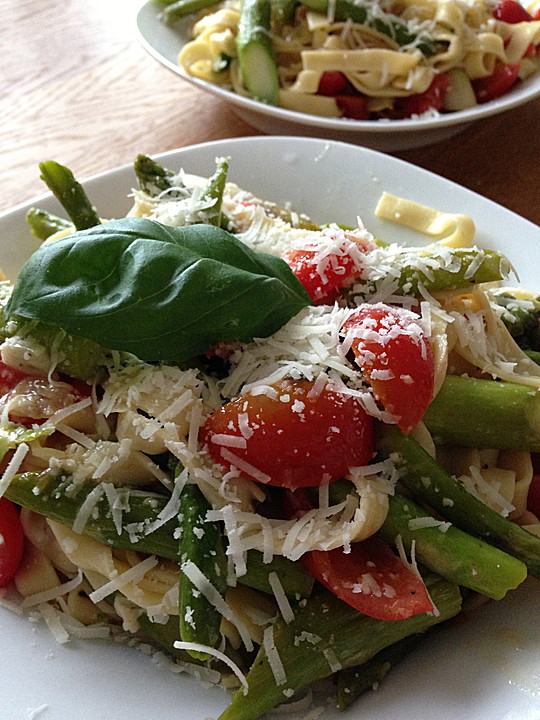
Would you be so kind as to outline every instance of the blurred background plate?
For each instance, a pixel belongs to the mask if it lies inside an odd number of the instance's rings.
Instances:
[[[363,121],[320,117],[269,105],[239,95],[221,87],[188,75],[177,63],[178,52],[189,39],[189,29],[192,19],[187,18],[169,27],[160,20],[160,5],[150,0],[139,9],[136,21],[139,39],[142,45],[154,58],[183,79],[202,89],[228,102],[239,117],[260,131],[275,135],[295,135],[327,138],[352,143],[387,152],[401,151],[435,143],[452,137],[463,130],[471,122],[509,110],[540,96],[540,73],[517,85],[502,97],[466,110],[441,115],[436,117],[387,121]]]

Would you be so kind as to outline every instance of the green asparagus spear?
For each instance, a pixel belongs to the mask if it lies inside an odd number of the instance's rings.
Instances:
[[[520,347],[526,350],[540,351],[540,296],[532,296],[526,300],[518,299],[508,291],[493,293],[493,299],[502,309],[501,318],[510,333]]]
[[[207,181],[201,190],[200,201],[208,201],[213,203],[206,211],[204,221],[211,225],[220,226],[222,217],[222,203],[229,165],[231,159],[222,157],[216,160],[216,169],[213,175]]]
[[[498,281],[507,277],[509,270],[509,266],[507,258],[496,251],[464,248],[447,248],[443,253],[437,249],[405,248],[394,258],[394,264],[400,275],[396,278],[398,285],[398,292],[416,296],[420,294],[419,288],[424,288],[430,293],[446,291],[469,286],[473,284]],[[482,260],[478,262],[480,252]],[[421,268],[425,261],[425,269]]]
[[[370,689],[376,689],[385,678],[391,669],[419,644],[422,635],[413,634],[383,649],[372,658],[363,664],[337,672],[337,706],[340,711],[346,710],[361,694]]]
[[[408,552],[414,542],[415,556],[422,564],[451,581],[496,600],[502,599],[510,589],[514,589],[527,578],[527,569],[525,564],[511,555],[480,540],[447,523],[439,522],[410,499],[397,495],[389,497],[389,513],[378,535],[391,545],[399,535]]]
[[[367,661],[384,648],[412,634],[424,632],[433,626],[456,615],[461,607],[461,596],[456,586],[434,575],[426,575],[425,581],[438,613],[421,613],[403,620],[390,621],[377,620],[362,614],[324,590],[308,599],[304,607],[295,609],[295,618],[288,624],[278,618],[273,627],[273,636],[265,645],[279,660],[283,668],[283,680],[280,671],[276,680],[276,659],[268,656],[263,644],[247,677],[248,690],[241,689],[234,695],[231,703],[218,720],[255,720],[284,701],[292,692],[296,693],[342,668],[350,667]]]
[[[167,4],[160,14],[161,19],[168,25],[170,25],[185,16],[196,13],[209,7],[216,4],[216,0],[176,0]]]
[[[144,154],[139,154],[136,158],[134,164],[134,171],[138,181],[140,189],[152,197],[159,195],[163,191],[168,190],[173,186],[172,179],[176,176],[173,171],[164,167],[154,159]]]
[[[540,351],[531,350],[527,350],[526,349],[525,354],[537,364],[540,365]]]
[[[174,616],[169,616],[168,620],[165,624],[151,621],[147,614],[143,613],[138,617],[138,622],[141,629],[151,640],[155,644],[161,647],[170,655],[183,662],[191,663],[196,665],[203,664],[200,660],[194,658],[186,651],[175,647],[174,643],[180,639],[178,628],[178,619]]]
[[[61,217],[48,212],[42,209],[36,208],[31,208],[26,215],[26,219],[30,227],[33,236],[43,241],[56,233],[73,227],[71,222]]]
[[[40,163],[41,178],[47,185],[51,191],[62,204],[72,221],[76,230],[86,229],[100,224],[100,218],[81,185],[75,178],[72,172],[66,167],[54,161],[47,161]]]
[[[414,541],[415,556],[420,563],[450,581],[497,600],[503,598],[509,590],[514,589],[527,578],[527,569],[524,563],[507,553],[447,523],[438,520],[412,500],[397,494],[388,497],[389,505],[387,516],[378,534],[388,545],[394,545],[397,537],[400,537],[406,550],[410,551]],[[345,479],[331,485],[331,498],[333,503],[344,501],[347,495],[355,493],[354,485]]]
[[[470,378],[461,376],[447,376],[439,392],[430,405],[423,419],[438,444],[457,445],[474,447],[540,451],[540,392],[528,386],[512,383]]]
[[[425,503],[432,508],[441,516],[466,532],[476,536],[521,560],[535,577],[540,577],[540,537],[535,536],[491,509],[469,493],[451,476],[411,437],[406,435],[397,427],[380,423],[378,427],[377,449],[381,457],[392,457],[400,469],[400,481],[415,498]]]
[[[218,524],[205,519],[209,506],[204,496],[197,485],[189,484],[184,487],[180,499],[181,536],[180,541],[180,573],[179,598],[180,637],[182,641],[199,643],[211,647],[218,647],[221,640],[220,625],[222,616],[212,601],[203,595],[197,585],[192,582],[190,571],[201,573],[222,597],[227,589],[227,562],[224,549],[222,530]],[[192,657],[202,660],[210,658],[208,654],[192,651],[188,651]]]
[[[107,545],[119,549],[132,549],[148,554],[152,554],[175,561],[179,561],[179,545],[175,535],[178,525],[177,520],[170,520],[161,525],[158,521],[168,499],[157,494],[125,487],[116,489],[120,505],[124,508],[121,528],[116,526],[110,511],[110,504],[104,492],[99,496],[94,510],[84,526],[84,533]],[[24,473],[15,476],[5,492],[6,497],[20,505],[69,526],[73,525],[84,503],[90,503],[90,492],[101,493],[92,482],[73,483],[69,478],[55,476],[48,471],[43,473]],[[313,585],[313,579],[301,565],[283,557],[276,557],[268,564],[263,562],[260,551],[252,550],[247,553],[247,573],[240,578],[241,584],[266,592],[271,588],[268,578],[270,573],[277,572],[286,594],[291,597],[309,595]]]
[[[349,19],[358,24],[364,24],[373,28],[392,39],[401,46],[413,43],[424,55],[429,56],[435,54],[435,43],[427,34],[414,32],[404,22],[394,15],[388,14],[384,17],[374,14],[368,3],[356,2],[352,0],[302,0],[302,4],[314,11],[327,15],[331,7],[335,21],[345,21]]]
[[[271,13],[273,22],[278,29],[283,27],[285,25],[291,23],[294,19],[295,11],[300,3],[299,0],[271,0]]]
[[[240,17],[236,42],[238,58],[245,87],[253,98],[262,102],[272,105],[278,104],[279,84],[278,74],[271,36],[271,5],[269,0],[242,0]]]

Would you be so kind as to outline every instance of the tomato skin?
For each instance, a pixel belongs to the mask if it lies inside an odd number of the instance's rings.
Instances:
[[[28,376],[28,374],[16,368],[6,365],[4,362],[0,361],[0,396],[4,395],[14,388],[21,380]]]
[[[6,498],[0,498],[0,587],[7,587],[12,580],[21,564],[24,545],[24,534],[18,511],[16,506]]]
[[[348,88],[349,84],[347,79],[343,73],[339,71],[326,71],[322,73],[317,92],[317,94],[325,96],[335,96],[343,92]]]
[[[479,103],[484,103],[506,94],[516,82],[518,78],[520,63],[507,64],[499,63],[495,65],[493,73],[490,76],[473,80],[472,83],[476,98]]]
[[[406,433],[410,433],[423,416],[433,396],[434,380],[434,362],[432,350],[427,339],[415,325],[421,319],[415,313],[381,303],[361,305],[344,324],[343,329],[346,338],[348,331],[353,333],[351,347],[357,362],[370,384],[376,396],[386,411],[397,417],[397,425]]]
[[[312,250],[294,250],[287,253],[286,261],[289,265],[310,296],[315,305],[329,304],[334,302],[337,298],[341,289],[358,275],[354,261],[350,255],[344,255],[339,257],[334,256],[333,261],[324,271],[325,278],[323,279],[317,269],[316,258],[316,252]]]
[[[525,22],[533,20],[532,16],[528,12],[520,3],[515,0],[501,0],[497,5],[493,11],[493,17],[497,20],[511,24],[515,24],[521,22]]]
[[[335,96],[336,103],[345,118],[357,120],[365,120],[369,119],[369,111],[367,98],[358,94],[339,94]]]
[[[334,237],[329,230],[326,234],[322,234],[320,240],[320,248],[324,247],[326,242],[335,243],[335,247],[330,247],[326,253],[322,268],[319,267],[319,246],[291,250],[284,255],[284,259],[310,296],[314,305],[331,304],[336,300],[343,289],[361,275],[361,261],[360,254],[367,252],[375,247],[374,243],[351,233],[344,233],[342,237]]]
[[[447,75],[442,73],[435,76],[431,84],[426,91],[411,96],[398,98],[394,103],[394,107],[397,111],[400,118],[408,118],[414,115],[420,115],[431,109],[441,110],[443,106],[445,96],[449,86],[450,80]]]
[[[387,545],[377,538],[373,537],[352,544],[350,553],[345,553],[342,548],[326,551],[309,551],[300,560],[313,577],[339,598],[360,612],[373,618],[389,621],[404,619],[419,613],[433,611],[434,607],[423,582]]]
[[[247,393],[226,404],[207,419],[201,430],[200,439],[215,462],[221,465],[237,467],[241,474],[248,479],[291,489],[320,485],[338,480],[352,467],[364,465],[373,457],[373,421],[355,398],[342,395],[327,387],[317,394],[308,395],[315,383],[308,381],[284,380],[270,387],[269,391],[262,394]],[[255,474],[239,466],[246,462],[256,470]],[[232,436],[240,439],[227,445],[222,444],[224,434],[228,444]],[[240,462],[235,466],[234,458],[239,458]]]

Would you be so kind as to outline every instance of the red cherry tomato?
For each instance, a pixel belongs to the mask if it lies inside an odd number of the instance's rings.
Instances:
[[[336,102],[344,117],[347,118],[357,120],[365,120],[369,119],[369,114],[368,101],[365,96],[354,94],[349,95],[345,94],[339,94],[335,96]]]
[[[327,71],[322,74],[318,87],[317,94],[325,96],[335,96],[341,93],[348,88],[349,84],[344,74],[339,71]]]
[[[340,548],[328,551],[310,551],[301,558],[302,562],[312,576],[339,598],[360,612],[371,617],[388,621],[404,619],[421,612],[432,612],[434,608],[422,579],[417,575],[379,539],[374,537],[352,544],[350,553],[346,553]]]
[[[534,19],[531,15],[520,3],[515,0],[501,0],[497,5],[493,11],[493,17],[498,20],[511,24],[530,21]]]
[[[327,387],[318,392],[313,382],[284,380],[266,388],[261,394],[247,393],[226,404],[207,419],[201,431],[200,440],[206,445],[213,460],[220,465],[236,467],[247,479],[293,489],[319,485],[335,481],[344,475],[351,467],[365,465],[373,456],[373,422],[356,399],[339,393]]]
[[[420,115],[431,109],[441,110],[443,106],[445,96],[449,86],[450,81],[448,76],[444,74],[437,74],[428,89],[422,93],[415,94],[405,97],[397,98],[394,103],[394,107],[400,118],[408,118],[414,115]]]
[[[368,242],[345,232],[342,239],[332,239],[331,235],[321,235],[321,243],[320,248],[298,249],[289,251],[284,258],[296,276],[300,281],[316,305],[333,303],[337,298],[341,290],[349,285],[361,272],[361,254],[368,250],[373,246]]]
[[[479,103],[484,103],[497,98],[508,92],[518,79],[520,63],[507,64],[499,63],[495,65],[493,73],[490,76],[473,80],[472,83],[476,98]]]
[[[28,376],[28,374],[18,369],[11,367],[0,361],[0,396],[4,395],[14,388],[21,380]]]
[[[5,498],[0,498],[0,587],[6,587],[11,582],[17,571],[21,563],[24,544],[24,534],[18,511],[15,505]]]
[[[357,362],[373,389],[376,396],[386,411],[397,417],[397,425],[408,434],[421,419],[432,399],[434,383],[434,359],[429,343],[418,324],[419,316],[413,312],[379,303],[373,305],[363,304],[343,325],[346,341],[350,343]],[[352,337],[346,338],[350,332]]]

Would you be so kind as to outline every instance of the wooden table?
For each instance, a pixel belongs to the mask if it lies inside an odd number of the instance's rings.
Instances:
[[[47,189],[39,179],[38,162],[51,158],[69,166],[80,179],[132,161],[138,152],[151,154],[206,141],[231,137],[262,134],[239,119],[226,103],[184,82],[147,55],[136,40],[135,15],[142,0],[0,0],[0,156],[3,164],[0,185],[0,212],[32,198]],[[540,102],[539,98],[525,106],[475,123],[449,142],[398,153],[399,157],[451,179],[540,224],[540,179],[539,174]]]

